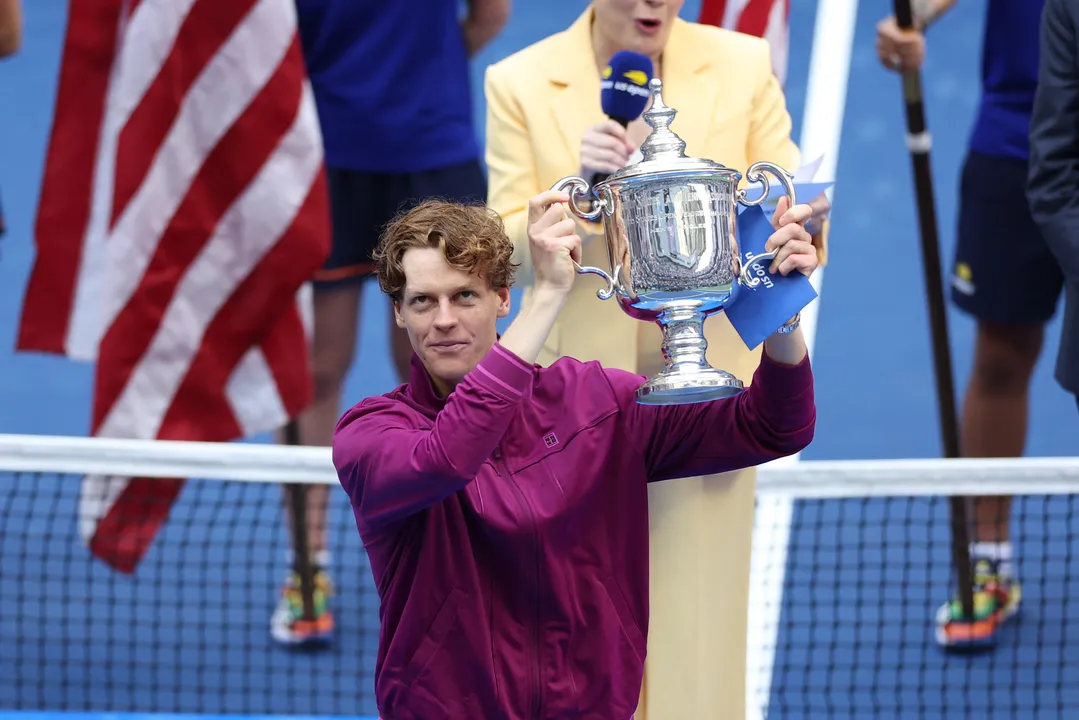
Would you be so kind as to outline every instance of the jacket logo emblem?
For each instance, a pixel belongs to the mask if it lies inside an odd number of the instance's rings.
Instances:
[[[554,446],[558,444],[558,440],[554,433],[547,433],[543,438],[545,445],[549,448]]]

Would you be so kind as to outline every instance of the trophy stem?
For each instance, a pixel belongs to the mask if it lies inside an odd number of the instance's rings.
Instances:
[[[705,369],[709,367],[706,360],[707,341],[704,336],[703,327],[705,316],[695,307],[673,307],[666,310],[660,315],[659,321],[663,337],[661,349],[665,364],[665,372],[678,368],[684,371],[696,369]]]
[[[637,403],[649,405],[683,404],[716,400],[736,395],[743,390],[743,383],[731,373],[713,368],[706,361],[707,342],[704,336],[703,326],[705,317],[697,304],[668,307],[662,311],[657,321],[661,328],[663,337],[661,349],[664,360],[664,369],[637,390]]]

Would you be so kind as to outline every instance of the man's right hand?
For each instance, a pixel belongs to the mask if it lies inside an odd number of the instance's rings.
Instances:
[[[572,287],[577,274],[575,262],[579,262],[581,255],[581,239],[576,233],[576,224],[564,209],[569,200],[569,193],[551,190],[540,193],[529,200],[527,232],[535,275],[535,291],[549,291],[562,295],[567,294]]]
[[[547,191],[534,196],[529,202],[527,233],[531,251],[535,276],[534,287],[530,302],[526,303],[499,341],[501,345],[529,363],[536,362],[563,306],[576,276],[575,260],[580,259],[581,239],[575,232],[575,222],[565,214],[564,205],[570,200],[567,192]]]
[[[580,154],[581,160],[581,177],[588,181],[597,173],[612,174],[623,168],[636,148],[629,139],[625,128],[613,120],[608,119],[590,127],[582,137]]]
[[[900,29],[893,15],[880,21],[877,26],[876,48],[879,59],[885,68],[898,72],[902,72],[920,69],[924,61],[925,53],[925,38],[923,33],[916,29]]]

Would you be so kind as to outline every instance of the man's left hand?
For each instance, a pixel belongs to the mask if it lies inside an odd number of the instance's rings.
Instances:
[[[776,255],[770,267],[770,272],[787,275],[794,270],[799,270],[808,278],[818,266],[817,250],[805,225],[814,215],[814,207],[809,204],[798,204],[791,208],[789,198],[780,197],[771,223],[776,229],[765,245],[765,251],[776,251]]]

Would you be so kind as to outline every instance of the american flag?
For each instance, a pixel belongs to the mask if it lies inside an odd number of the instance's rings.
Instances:
[[[36,255],[21,317],[18,350],[59,354],[96,364],[91,428],[93,436],[223,442],[279,428],[311,402],[313,390],[307,350],[310,325],[309,279],[329,251],[329,216],[320,131],[299,41],[294,0],[71,0],[54,115],[35,230]],[[79,509],[81,535],[94,555],[124,573],[134,571],[180,492],[185,480],[87,476],[82,481]]]
[[[781,85],[785,83],[788,65],[789,45],[789,22],[790,0],[703,0],[699,18],[699,23],[712,25],[734,30],[766,39],[770,43],[773,70]]]

